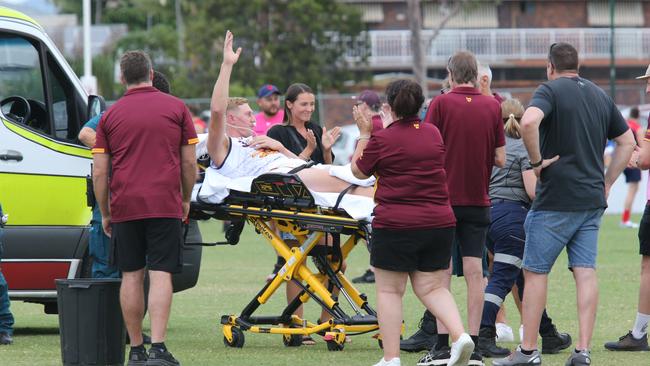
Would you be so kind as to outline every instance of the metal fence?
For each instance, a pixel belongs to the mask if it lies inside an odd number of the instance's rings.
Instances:
[[[576,47],[582,60],[599,59],[608,59],[610,54],[610,30],[606,28],[567,28],[563,29],[545,28],[525,29],[514,28],[510,29],[443,29],[439,34],[426,48],[426,61],[429,66],[444,66],[451,55],[458,50],[468,50],[474,53],[478,59],[496,65],[508,65],[518,61],[535,60],[543,60],[547,57],[549,46],[555,42],[568,42]],[[367,38],[369,42],[367,58],[370,68],[404,67],[412,64],[410,43],[411,32],[407,30],[382,31],[368,31]],[[650,28],[617,28],[615,32],[615,54],[617,58],[632,59],[647,59],[650,54]],[[353,49],[347,54],[350,61],[359,61],[358,51]],[[423,30],[422,39],[432,36],[432,30]]]

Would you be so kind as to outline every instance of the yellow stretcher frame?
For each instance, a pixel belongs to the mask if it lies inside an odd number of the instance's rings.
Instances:
[[[223,219],[225,214],[232,219],[246,219],[286,262],[273,279],[264,286],[255,297],[244,309],[240,315],[231,314],[222,316],[223,340],[226,346],[239,348],[244,346],[244,332],[272,334],[282,334],[284,346],[301,346],[303,336],[315,334],[322,335],[330,352],[343,350],[346,337],[378,331],[377,314],[370,306],[365,295],[359,292],[343,273],[337,270],[331,253],[326,256],[320,255],[321,265],[315,273],[305,264],[309,254],[316,249],[321,238],[327,234],[349,234],[348,238],[340,247],[340,265],[360,239],[367,240],[369,234],[368,223],[347,217],[342,211],[317,207],[296,209],[279,209],[268,207],[253,207],[247,204],[225,204],[215,205],[210,208],[203,207],[203,212],[209,212],[214,217]],[[254,311],[269,300],[284,283],[291,281],[301,284],[303,290],[284,310],[280,316],[252,316]],[[321,323],[313,323],[292,314],[296,308],[313,298],[324,309],[331,314],[332,318]],[[275,226],[279,230],[294,235],[300,245],[292,247],[279,237],[271,227]],[[345,298],[356,315],[350,316],[343,311],[338,300],[341,296]],[[330,279],[330,288],[337,288],[340,292],[338,297],[334,296],[325,283]],[[373,337],[378,339],[379,347],[383,346],[378,332]],[[326,258],[326,265],[321,261]]]

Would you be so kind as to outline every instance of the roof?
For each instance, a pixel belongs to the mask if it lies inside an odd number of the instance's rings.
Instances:
[[[19,19],[30,23],[40,28],[40,25],[32,18],[20,12],[13,10],[12,9],[0,6],[0,17]]]

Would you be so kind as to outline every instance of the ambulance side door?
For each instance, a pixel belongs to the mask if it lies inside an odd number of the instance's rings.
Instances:
[[[9,218],[5,231],[3,269],[14,295],[18,292],[32,293],[36,291],[52,292],[55,288],[53,279],[75,277],[82,253],[80,248],[91,214],[85,200],[86,185],[85,176],[90,173],[91,154],[77,139],[78,132],[86,119],[86,107],[85,94],[74,74],[49,38],[22,32],[0,31],[0,201]]]

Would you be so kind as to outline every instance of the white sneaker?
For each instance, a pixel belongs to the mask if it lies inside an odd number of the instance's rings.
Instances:
[[[475,346],[471,338],[467,333],[463,333],[458,339],[457,341],[452,343],[450,354],[450,358],[447,366],[463,366],[467,365],[469,361]]]
[[[628,221],[622,222],[619,225],[620,227],[625,228],[639,228],[639,224],[633,222],[629,220]]]
[[[401,363],[400,358],[394,358],[389,361],[386,361],[382,356],[382,359],[377,363],[373,366],[401,366]]]
[[[523,342],[524,336],[524,328],[523,324],[521,324],[519,330],[519,341],[522,342]]]
[[[504,323],[497,323],[495,324],[496,328],[496,341],[497,343],[508,342],[514,342],[514,337],[513,330],[511,327]]]

